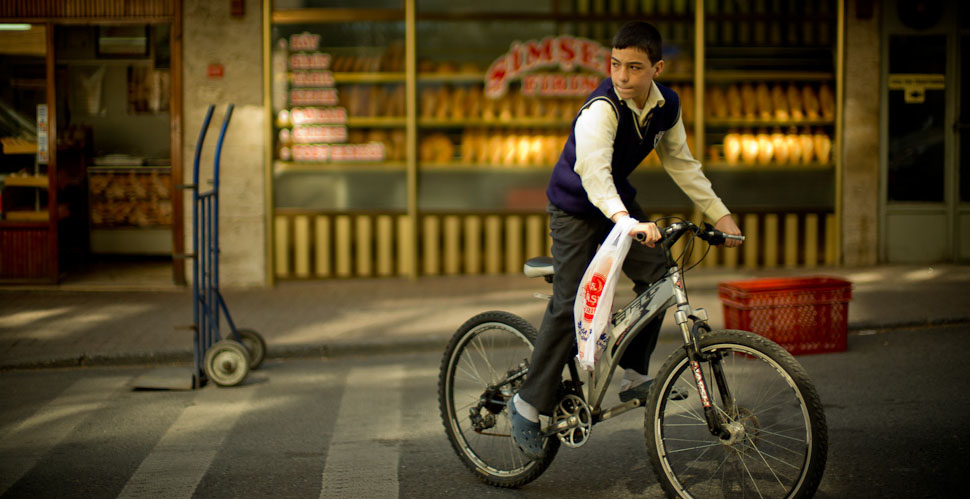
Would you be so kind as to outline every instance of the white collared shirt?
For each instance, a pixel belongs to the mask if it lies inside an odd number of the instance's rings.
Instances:
[[[613,145],[619,120],[609,102],[598,100],[581,112],[575,124],[576,158],[574,169],[580,176],[583,186],[591,202],[609,218],[618,212],[628,211],[617,192],[612,175]],[[702,172],[700,162],[694,159],[686,143],[686,131],[679,114],[674,126],[665,132],[656,147],[661,163],[668,174],[702,212],[712,221],[716,221],[730,212],[713,190],[710,182]],[[637,123],[642,127],[649,110],[664,105],[665,101],[655,82],[652,86],[643,108],[638,108],[632,99],[624,99],[629,111],[633,112]],[[628,112],[621,108],[618,112]]]

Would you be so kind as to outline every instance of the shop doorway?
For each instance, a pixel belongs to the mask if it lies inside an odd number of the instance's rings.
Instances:
[[[180,152],[172,149],[172,25],[168,23],[152,24],[128,24],[54,25],[54,45],[56,69],[57,131],[60,145],[78,151],[83,163],[82,197],[85,201],[86,224],[61,235],[62,244],[74,249],[72,257],[63,259],[62,285],[112,285],[169,286],[173,284],[173,240],[182,227],[176,217],[176,202],[173,160]]]
[[[966,150],[967,103],[962,90],[967,68],[967,20],[969,7],[961,2],[896,0],[885,4],[883,42],[883,130],[880,193],[880,260],[892,263],[928,263],[970,260],[970,169],[960,149]]]

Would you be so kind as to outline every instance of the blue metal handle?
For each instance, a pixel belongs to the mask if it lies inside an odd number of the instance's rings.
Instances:
[[[220,167],[221,153],[224,139],[231,117],[234,107],[234,105],[230,103],[228,105],[217,143],[214,162],[214,169],[213,188],[218,191],[219,185]]]
[[[200,160],[202,149],[214,108],[214,105],[210,105],[207,110],[198,138],[195,150],[193,169],[193,185],[197,187],[194,188],[197,195],[199,187],[200,165]]]

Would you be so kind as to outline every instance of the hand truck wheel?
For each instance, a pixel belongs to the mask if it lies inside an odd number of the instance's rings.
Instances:
[[[240,384],[248,376],[250,359],[246,348],[241,344],[233,340],[224,339],[210,346],[205,355],[204,367],[207,378],[220,386],[228,387]]]
[[[265,359],[267,347],[264,338],[257,332],[250,329],[240,329],[235,332],[239,335],[241,344],[245,347],[248,352],[250,360],[249,365],[249,370],[255,370],[259,368]]]

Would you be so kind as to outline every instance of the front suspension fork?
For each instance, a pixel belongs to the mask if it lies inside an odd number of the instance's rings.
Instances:
[[[727,384],[720,361],[720,355],[716,352],[705,354],[701,352],[698,341],[702,329],[709,332],[710,328],[706,321],[706,313],[702,317],[692,315],[688,318],[693,319],[693,326],[688,330],[687,321],[677,321],[681,327],[685,342],[685,350],[690,366],[698,394],[702,403],[706,421],[711,434],[723,438],[729,434],[725,427],[726,422],[712,401],[708,383],[701,367],[702,361],[710,364],[715,380],[718,392],[724,404],[725,411],[729,413],[734,409],[734,399]]]

